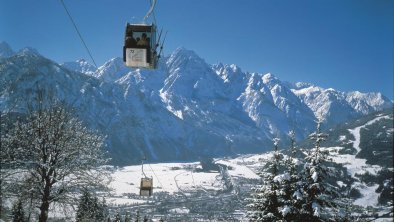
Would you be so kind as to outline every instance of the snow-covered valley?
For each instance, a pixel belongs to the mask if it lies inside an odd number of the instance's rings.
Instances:
[[[220,171],[213,170],[206,172],[201,172],[202,167],[199,162],[179,163],[166,163],[144,164],[145,172],[148,177],[152,177],[154,182],[154,196],[151,198],[142,198],[138,196],[140,180],[142,176],[141,165],[137,165],[118,168],[113,172],[112,177],[113,181],[109,184],[113,190],[107,200],[113,207],[131,211],[138,209],[150,209],[146,206],[153,206],[164,199],[173,199],[170,206],[162,215],[169,215],[176,209],[180,209],[187,210],[188,214],[197,210],[189,210],[190,205],[186,202],[193,202],[197,200],[214,201],[228,198],[235,202],[240,201],[236,208],[232,209],[234,218],[242,221],[247,210],[242,204],[246,204],[245,199],[250,198],[251,187],[261,183],[261,179],[258,173],[265,164],[268,159],[272,158],[272,152],[254,155],[242,155],[235,158],[223,158],[215,159],[215,164],[222,166],[225,171]],[[382,167],[375,165],[366,164],[364,159],[357,158],[356,155],[344,154],[339,154],[342,147],[324,147],[323,149],[330,151],[330,157],[336,162],[342,164],[347,170],[348,175],[357,180],[350,185],[353,189],[357,189],[361,193],[361,197],[354,199],[353,204],[365,207],[369,206],[380,210],[380,214],[387,214],[388,210],[378,203],[378,198],[380,193],[376,191],[379,186],[378,184],[368,184],[359,180],[356,176],[356,173],[361,174],[367,172],[372,172],[376,174]],[[382,218],[376,221],[390,221],[393,219],[387,218]],[[212,208],[212,212],[220,211],[222,207]],[[231,189],[226,184],[228,180],[232,184]],[[345,184],[341,184],[341,178],[337,178],[339,184],[346,186]],[[175,215],[183,214],[172,213]]]

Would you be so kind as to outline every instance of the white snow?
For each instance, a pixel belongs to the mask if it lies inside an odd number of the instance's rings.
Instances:
[[[342,135],[341,135],[338,140],[339,141],[344,141],[346,138],[346,136]]]
[[[320,210],[321,206],[316,202],[313,202],[312,205],[312,207],[314,211],[314,216],[320,217]]]
[[[135,199],[129,198],[126,196],[122,197],[115,198],[115,197],[106,198],[106,202],[110,205],[130,205],[141,204],[146,202],[146,200],[139,199]]]
[[[229,172],[232,177],[239,177],[253,179],[259,179],[260,177],[251,169],[248,166],[239,164],[237,162],[239,161],[236,159],[232,159],[234,160],[219,160],[215,162],[218,164],[222,164],[230,167],[229,170]]]
[[[376,190],[379,186],[380,185],[376,184],[369,186],[366,185],[358,182],[357,182],[352,186],[359,189],[358,190],[361,192],[362,197],[355,200],[354,203],[356,205],[365,206],[363,207],[372,206],[377,206],[378,204],[378,198],[379,194],[375,192],[377,191]]]
[[[217,190],[221,189],[221,185],[216,178],[219,174],[218,172],[192,172],[193,169],[201,167],[199,163],[195,162],[196,163],[168,163],[144,164],[144,171],[147,176],[153,178],[154,192],[166,192],[171,193],[178,192],[182,192],[186,190],[206,189]],[[110,184],[110,187],[114,189],[114,195],[120,198],[115,201],[122,201],[119,199],[130,193],[135,194],[139,194],[140,180],[142,176],[141,165],[137,165],[135,166],[129,166],[118,169],[112,175],[113,180]]]
[[[353,146],[357,151],[358,154],[361,150],[359,146],[360,146],[360,132],[361,128],[365,128],[365,127],[374,123],[380,120],[381,119],[390,119],[390,117],[388,116],[380,116],[366,123],[365,125],[357,127],[354,129],[349,129],[349,132],[352,133],[355,138],[354,143],[353,141]]]
[[[273,180],[277,182],[282,183],[282,181],[290,180],[290,175],[287,173],[283,173],[285,174],[281,174],[277,176],[275,176]]]
[[[288,208],[287,204],[281,211],[281,213],[284,217],[285,216],[289,213],[290,213],[291,210],[289,206]]]
[[[173,213],[184,214],[188,214],[190,211],[188,208],[184,207],[180,208],[178,208],[170,209],[169,212]]]
[[[211,172],[199,172],[202,168],[199,162],[190,162],[188,163],[166,163],[144,164],[144,171],[147,177],[153,178],[153,193],[162,192],[167,192],[172,195],[177,192],[181,192],[185,195],[190,195],[190,191],[195,191],[199,190],[204,192],[211,191],[222,190],[224,185],[220,173],[215,171]],[[108,203],[114,205],[129,205],[142,203],[148,200],[134,199],[128,195],[133,194],[138,196],[139,192],[140,181],[143,176],[140,164],[133,166],[128,166],[115,170],[112,174],[112,180],[109,187],[113,189],[111,196],[108,200]],[[262,155],[253,155],[243,156],[233,159],[221,159],[215,160],[216,164],[220,164],[228,166],[228,174],[233,178],[261,179],[254,171],[254,170],[260,166],[263,159],[267,159],[269,155],[266,154]]]
[[[379,166],[367,164],[365,159],[356,158],[356,155],[361,151],[360,144],[360,130],[365,127],[374,123],[382,119],[389,119],[389,116],[379,116],[374,119],[368,122],[361,126],[348,130],[355,138],[353,142],[353,147],[357,152],[355,155],[345,154],[338,155],[338,151],[343,147],[334,147],[328,148],[335,162],[342,164],[347,168],[348,174],[355,178],[357,174],[361,175],[367,173],[367,172],[373,175],[375,175],[383,168]],[[378,198],[379,194],[375,192],[379,185],[375,184],[367,185],[356,181],[353,185],[355,187],[361,192],[362,196],[358,199],[355,200],[355,204],[363,206],[376,206],[378,203]]]
[[[317,182],[318,178],[318,174],[315,170],[315,172],[313,172],[312,177],[313,181],[316,182]]]

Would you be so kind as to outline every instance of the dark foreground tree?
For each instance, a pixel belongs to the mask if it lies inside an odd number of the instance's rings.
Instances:
[[[280,162],[283,157],[278,150],[278,145],[280,139],[276,138],[273,140],[274,144],[274,150],[272,158],[268,160],[266,165],[264,166],[265,170],[260,173],[261,175],[263,184],[258,186],[254,188],[254,192],[250,201],[249,207],[248,216],[251,221],[276,221],[280,219],[281,215],[279,211],[280,203],[278,199],[278,192],[279,184],[277,180],[275,180],[279,173]]]
[[[108,210],[104,200],[101,203],[98,199],[98,197],[90,193],[89,191],[85,189],[82,194],[79,200],[78,208],[76,214],[76,221],[79,222],[93,221],[98,222],[104,222],[108,215],[107,210]]]
[[[300,218],[300,212],[302,201],[302,188],[299,183],[301,179],[298,170],[301,161],[296,159],[296,155],[298,151],[295,145],[295,132],[290,130],[289,135],[291,141],[291,145],[288,152],[288,156],[285,157],[284,162],[284,172],[277,177],[279,184],[279,194],[281,218],[282,221],[303,221],[303,218]]]
[[[98,188],[102,188],[105,179],[101,178],[107,174],[101,171],[101,166],[107,162],[104,153],[104,138],[86,127],[73,114],[66,106],[59,102],[52,99],[45,99],[44,93],[38,93],[37,100],[34,104],[30,104],[29,112],[25,118],[21,118],[15,122],[13,127],[7,134],[2,137],[2,149],[5,150],[2,162],[6,165],[1,168],[2,172],[11,171],[20,173],[19,177],[10,177],[11,179],[7,181],[1,181],[4,183],[19,185],[20,192],[26,196],[32,197],[40,210],[39,221],[43,222],[47,221],[49,208],[52,203],[69,203],[75,199],[75,195],[81,187]]]
[[[23,209],[22,202],[23,201],[19,200],[14,204],[12,211],[11,216],[12,214],[12,222],[24,222],[26,221],[25,214]]]
[[[330,166],[331,162],[328,151],[321,149],[320,144],[329,136],[321,132],[320,128],[321,124],[321,120],[317,120],[317,130],[308,137],[315,142],[315,147],[307,152],[305,158],[305,166],[301,173],[302,175],[303,196],[302,205],[300,212],[302,217],[309,221],[314,221],[331,220],[338,214],[338,210],[336,202],[342,198],[335,185],[329,183],[329,178],[333,178],[337,172]]]

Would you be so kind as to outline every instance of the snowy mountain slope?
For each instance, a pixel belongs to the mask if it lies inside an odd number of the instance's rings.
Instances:
[[[326,89],[310,84],[300,83],[295,83],[293,87],[292,91],[314,112],[315,116],[322,116],[328,126],[332,126],[336,124],[344,122],[348,120],[357,118],[372,112],[378,111],[392,107],[392,102],[386,97],[379,93],[344,92],[340,92],[333,89],[332,88]]]
[[[0,58],[1,79],[0,106],[3,111],[17,106],[22,113],[27,102],[32,100],[34,89],[41,88],[54,94],[74,107],[82,120],[88,125],[108,136],[108,147],[115,165],[135,163],[145,156],[152,160],[189,160],[196,159],[200,156],[217,156],[261,152],[269,149],[272,137],[281,137],[284,142],[288,141],[286,134],[291,129],[296,131],[298,140],[304,138],[314,129],[315,107],[322,104],[314,105],[316,95],[309,100],[304,99],[300,93],[271,74],[246,73],[235,65],[209,65],[193,51],[179,48],[166,58],[162,58],[158,70],[128,69],[119,58],[112,59],[97,69],[83,60],[59,65],[30,49],[25,49],[15,54],[7,54],[5,48],[4,53],[12,56]],[[349,108],[350,115],[340,109],[341,113],[326,115],[328,122],[346,121],[353,117],[353,106],[358,107],[368,106],[378,110],[387,105],[386,101],[379,103],[379,98],[370,93],[369,102],[364,102],[366,97],[358,96],[340,101]],[[327,98],[326,103],[331,105],[332,101]],[[344,113],[344,118],[335,119]]]
[[[363,206],[376,206],[379,204],[385,204],[392,199],[392,194],[390,194],[390,190],[393,185],[393,134],[394,130],[393,125],[393,110],[389,109],[381,112],[377,112],[348,123],[340,125],[335,128],[330,130],[328,141],[324,142],[324,146],[329,150],[331,155],[336,163],[343,164],[349,175],[355,179],[352,185],[353,188],[358,190],[360,194],[354,196],[355,200],[355,204]]]
[[[182,160],[195,159],[202,155],[227,155],[233,153],[230,149],[231,144],[225,135],[181,120],[167,109],[163,103],[159,93],[157,81],[152,72],[136,70],[114,82],[108,82],[77,72],[71,71],[37,54],[31,53],[20,53],[0,61],[1,82],[1,107],[5,112],[9,108],[18,107],[16,111],[25,112],[28,101],[33,101],[35,89],[42,89],[65,101],[76,109],[79,116],[87,125],[98,130],[103,134],[108,135],[108,147],[114,164],[121,165],[138,161],[145,156],[152,160]],[[242,132],[234,136],[234,143],[239,147],[245,147],[242,152],[251,152],[262,141],[251,136],[256,134],[257,129],[253,128],[248,132]],[[236,134],[237,130],[236,122],[232,124],[232,134]],[[242,133],[248,133],[246,138],[241,137]],[[145,86],[144,82],[150,82],[150,86]]]
[[[70,70],[71,70],[83,73],[89,75],[93,75],[96,71],[97,70],[95,66],[92,65],[85,60],[83,59],[81,59],[74,62],[66,62],[60,65],[62,66]]]
[[[300,101],[284,84],[271,74],[267,74],[263,75],[254,73],[250,77],[245,90],[238,99],[242,102],[244,109],[260,128],[268,128],[271,135],[277,135],[282,138],[291,130],[295,130],[296,134],[298,138],[304,138],[313,128],[314,115],[307,106]]]
[[[171,114],[164,109],[158,108],[157,112],[149,116],[144,113],[145,109],[153,109],[150,103],[140,104],[136,99],[130,99],[134,104],[128,103],[128,96],[118,84],[109,84],[93,77],[66,69],[39,55],[32,55],[18,54],[0,62],[1,84],[2,110],[18,107],[16,111],[25,112],[28,102],[33,101],[37,89],[44,90],[65,101],[76,109],[79,116],[86,124],[103,134],[108,136],[108,147],[114,164],[137,162],[144,156],[150,159],[190,159],[192,155],[185,146],[181,135],[169,136],[166,132],[172,132],[165,127],[172,124],[171,129],[180,128],[177,132],[193,132],[193,130],[183,128],[184,124],[177,124],[169,120],[178,121]],[[134,87],[131,94],[137,98],[140,94]],[[138,115],[138,111],[143,113],[145,115]]]
[[[24,112],[29,102],[33,102],[36,90],[42,90],[59,98],[74,107],[78,108],[78,115],[93,128],[99,128],[107,124],[111,119],[105,120],[97,117],[105,115],[114,115],[120,108],[118,104],[114,103],[114,97],[107,93],[117,91],[112,86],[103,83],[92,77],[87,76],[81,73],[74,72],[64,68],[57,64],[37,54],[29,54],[17,53],[16,55],[4,60],[0,60],[1,79],[0,83],[1,87],[1,95],[4,99],[1,105],[3,110],[17,107],[17,111]]]
[[[261,145],[267,137],[261,134],[254,124],[242,109],[238,102],[228,98],[225,94],[225,87],[222,80],[211,68],[204,60],[199,57],[192,51],[181,48],[175,51],[166,61],[166,67],[168,74],[160,91],[160,96],[167,109],[179,118],[198,128],[211,132],[224,139],[214,146],[221,146],[231,152],[235,153],[261,149]],[[229,147],[226,147],[220,144],[234,144]]]
[[[6,58],[11,56],[16,53],[11,49],[11,47],[6,42],[2,41],[1,43],[0,41],[0,58]]]

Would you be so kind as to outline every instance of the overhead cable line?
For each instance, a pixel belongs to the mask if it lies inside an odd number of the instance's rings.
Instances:
[[[73,25],[79,37],[88,53],[96,68],[98,68],[98,67],[89,49],[80,32],[77,26],[68,10],[63,0],[60,0],[61,3]]]
[[[155,176],[159,183],[161,187],[162,189],[163,187],[163,186],[156,174],[155,172],[149,163],[148,164],[151,170]]]

